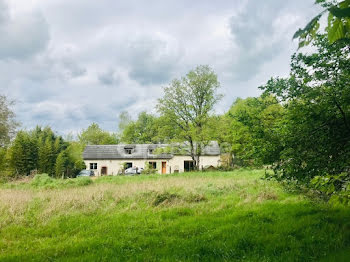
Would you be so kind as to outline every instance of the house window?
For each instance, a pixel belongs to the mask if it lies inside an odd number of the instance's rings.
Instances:
[[[133,166],[132,162],[129,162],[125,163],[125,169],[131,168]]]
[[[90,170],[97,170],[97,163],[90,163]]]
[[[194,170],[194,161],[184,161],[184,170],[185,172],[189,172]]]
[[[154,169],[158,168],[157,167],[156,162],[149,162],[149,168]]]

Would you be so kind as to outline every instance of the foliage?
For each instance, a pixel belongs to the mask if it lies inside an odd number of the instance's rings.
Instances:
[[[217,79],[217,75],[212,70],[209,66],[199,66],[191,71],[184,77],[180,79],[174,79],[168,86],[164,87],[164,95],[158,102],[157,108],[166,122],[175,127],[175,139],[182,141],[189,141],[191,156],[194,161],[197,168],[200,167],[199,158],[202,153],[203,147],[209,142],[210,138],[208,135],[208,122],[214,106],[219,100],[222,97],[216,93],[220,85]]]
[[[6,166],[6,157],[7,149],[2,147],[0,147],[0,167],[2,167]]]
[[[293,38],[299,38],[299,48],[308,45],[317,38],[317,34],[320,29],[320,20],[323,15],[327,13],[328,15],[328,25],[326,29],[327,34],[329,43],[332,44],[338,41],[350,42],[350,0],[346,0],[339,2],[334,1],[318,0],[315,2],[327,8],[315,17],[302,29],[300,29],[295,33]]]
[[[9,144],[12,137],[14,136],[16,127],[18,126],[18,122],[16,122],[15,117],[15,115],[11,108],[12,107],[14,103],[13,101],[9,101],[5,96],[1,95],[0,96],[0,147],[3,147]]]
[[[94,123],[93,123],[85,130],[84,130],[78,135],[78,139],[81,144],[86,145],[95,145],[114,144],[118,144],[119,141],[116,134],[112,134],[108,132],[101,129],[98,124]]]
[[[57,178],[62,177],[64,178],[64,175],[66,171],[66,169],[68,165],[68,159],[67,152],[64,150],[58,154],[55,165],[55,174]]]
[[[21,189],[0,189],[1,261],[112,261],[117,259],[121,261],[293,261],[348,261],[350,245],[350,215],[349,208],[330,206],[321,201],[313,201],[298,193],[287,193],[277,182],[261,180],[264,170],[237,170],[233,172],[198,172],[165,176],[153,175],[128,177],[124,176],[102,177],[95,180],[88,186],[77,187],[69,185],[48,190],[44,187]],[[58,183],[68,181],[79,181],[79,179],[55,179],[45,177]]]
[[[273,94],[285,105],[286,113],[284,124],[281,129],[282,140],[284,144],[280,160],[275,169],[286,178],[292,178],[307,182],[315,176],[334,175],[347,172],[350,162],[350,130],[349,126],[350,108],[350,71],[349,48],[343,43],[336,43],[329,45],[327,39],[323,36],[318,36],[314,44],[317,50],[314,54],[297,54],[292,57],[291,70],[291,77],[287,79],[274,79],[269,81],[266,86],[262,87],[266,93]]]
[[[154,143],[158,141],[156,141],[157,127],[157,118],[154,116],[145,112],[141,112],[138,116],[138,119],[135,121],[130,121],[129,124],[125,125],[123,129],[123,132],[121,136],[121,142],[132,144],[133,143],[141,144],[150,143]]]
[[[157,169],[153,168],[154,167],[150,164],[149,163],[147,160],[145,163],[145,167],[142,173],[143,174],[147,174],[147,175],[151,174],[155,174],[157,173]]]
[[[74,177],[82,170],[86,168],[85,164],[82,157],[84,146],[78,142],[74,141],[72,141],[67,148],[66,151],[68,159],[68,163],[66,167],[66,171],[65,176],[68,177]]]
[[[128,112],[124,111],[123,111],[119,114],[118,121],[119,119],[118,124],[118,128],[120,133],[123,133],[125,128],[129,125],[132,121],[131,117]]]
[[[317,190],[329,196],[332,203],[340,203],[346,205],[350,205],[350,174],[345,172],[337,175],[315,176],[311,181],[311,186]]]
[[[46,173],[52,176],[62,177],[63,172],[65,177],[74,177],[80,170],[84,168],[84,164],[82,160],[82,154],[83,146],[76,142],[66,143],[61,136],[57,136],[49,127],[43,128],[37,126],[34,130],[28,131],[19,131],[16,137],[8,149],[7,148],[6,157],[2,152],[2,161],[6,162],[5,169],[14,177],[29,175],[32,173]]]
[[[53,189],[64,188],[75,187],[86,186],[92,184],[92,180],[90,178],[86,177],[71,179],[64,179],[66,180],[60,179],[56,179],[51,177],[47,174],[37,174],[29,184],[30,188],[41,189]]]
[[[262,96],[258,98],[237,99],[225,116],[229,126],[229,136],[227,136],[226,141],[228,143],[232,146],[231,151],[235,157],[235,161],[242,160],[241,164],[245,166],[250,165],[256,165],[271,164],[275,162],[279,159],[279,155],[282,148],[282,143],[280,133],[280,128],[285,114],[284,109],[273,96]]]
[[[32,136],[30,133],[23,131],[18,132],[14,141],[12,145],[9,149],[8,156],[9,154],[8,164],[12,174],[17,177],[23,175],[29,175],[31,171],[37,169],[38,155],[38,150],[36,137]]]

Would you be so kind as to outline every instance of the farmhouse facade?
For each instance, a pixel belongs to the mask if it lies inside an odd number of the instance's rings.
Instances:
[[[123,144],[117,145],[87,145],[83,153],[83,157],[87,170],[93,170],[96,176],[107,175],[114,175],[121,174],[124,168],[135,167],[145,169],[147,165],[157,170],[158,174],[168,174],[189,171],[193,169],[194,163],[187,149],[177,153],[165,153],[165,148],[171,148],[170,145],[164,144],[133,144],[129,145]],[[204,147],[202,155],[200,158],[200,169],[208,167],[216,167],[220,165],[220,147],[216,141],[212,141],[208,145]]]

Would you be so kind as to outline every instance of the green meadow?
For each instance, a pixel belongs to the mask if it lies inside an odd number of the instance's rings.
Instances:
[[[87,179],[55,180],[44,175],[31,180],[0,185],[0,261],[260,261],[347,261],[350,256],[350,209],[339,206],[332,206],[323,201],[294,190],[284,188],[276,182],[262,179],[265,171],[261,170],[239,170],[231,172],[212,172],[165,175],[104,177],[91,180]]]

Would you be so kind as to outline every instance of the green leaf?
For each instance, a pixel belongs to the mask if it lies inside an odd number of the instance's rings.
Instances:
[[[333,7],[329,9],[330,13],[331,13],[335,16],[339,18],[346,18],[350,17],[350,7],[346,8],[343,8]]]
[[[331,19],[329,19],[329,25],[327,29],[328,31],[328,39],[330,43],[333,43],[338,40],[344,38],[344,29],[342,21],[340,19],[336,18],[335,20]],[[333,16],[334,15],[330,14],[329,17]]]
[[[304,29],[300,29],[294,34],[293,39],[295,39],[301,37],[305,34],[305,36],[310,33],[315,26],[317,26],[318,22],[322,16],[324,12],[321,13],[315,17],[306,25]]]

